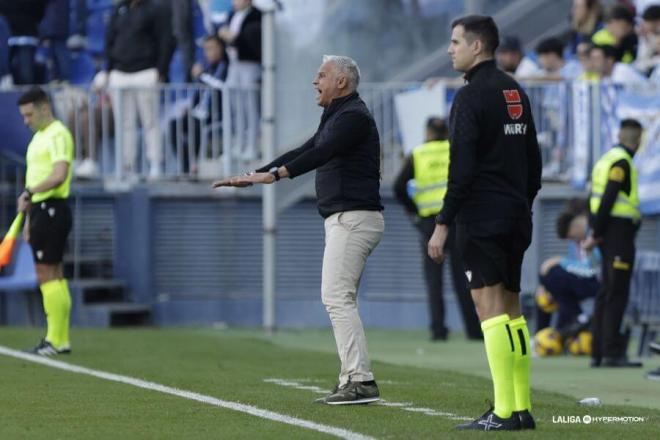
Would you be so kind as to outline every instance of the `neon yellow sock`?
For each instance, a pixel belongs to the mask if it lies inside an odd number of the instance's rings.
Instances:
[[[514,349],[512,336],[508,324],[510,319],[508,314],[503,314],[486,320],[481,323],[486,351],[493,382],[494,396],[494,412],[498,417],[505,418],[509,418],[512,414],[514,403],[513,371],[514,355]]]
[[[530,371],[531,361],[530,338],[528,329],[524,315],[510,321],[509,326],[513,337],[515,350],[514,353],[513,378],[515,402],[514,407],[514,411],[531,410],[530,385]]]
[[[71,301],[71,297],[69,289],[67,279],[62,279],[58,281],[60,281],[62,299],[62,303],[63,311],[62,309],[63,317],[62,324],[60,330],[60,345],[56,348],[70,347],[69,332],[70,323]]]
[[[43,305],[47,320],[47,331],[46,340],[52,344],[56,348],[60,346],[60,340],[62,320],[62,305],[61,284],[59,280],[52,280],[40,285],[40,289],[42,293]]]

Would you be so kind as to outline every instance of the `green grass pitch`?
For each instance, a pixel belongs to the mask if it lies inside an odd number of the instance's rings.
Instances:
[[[643,371],[660,365],[658,358],[651,359],[643,370],[589,370],[586,358],[533,359],[533,411],[539,427],[535,432],[507,433],[468,433],[455,431],[451,415],[476,417],[487,409],[484,402],[492,393],[482,345],[454,336],[448,343],[428,343],[423,332],[367,330],[374,371],[384,400],[397,406],[373,405],[334,407],[312,403],[320,389],[331,389],[339,369],[330,330],[280,331],[270,338],[255,330],[168,329],[126,330],[72,329],[73,354],[56,360],[103,371],[124,375],[235,402],[380,439],[397,439],[511,437],[562,439],[609,438],[656,439],[660,430],[660,383],[644,380]],[[0,439],[40,438],[49,439],[168,439],[258,439],[331,438],[328,434],[182,398],[70,372],[0,355]],[[0,328],[0,345],[20,350],[34,345],[42,334],[40,329]],[[644,417],[644,423],[557,423],[561,418],[589,416]],[[576,398],[598,396],[605,403],[600,407],[580,407]]]

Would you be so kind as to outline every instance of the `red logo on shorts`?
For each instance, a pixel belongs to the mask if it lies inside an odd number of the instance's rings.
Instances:
[[[512,90],[503,90],[504,97],[507,104],[507,110],[510,117],[515,120],[519,119],[523,113],[523,107],[521,103],[521,99],[518,90],[514,89]]]

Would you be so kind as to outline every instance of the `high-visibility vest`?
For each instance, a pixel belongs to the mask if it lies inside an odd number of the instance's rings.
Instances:
[[[623,147],[615,146],[602,156],[595,165],[592,172],[592,190],[590,198],[590,209],[592,214],[597,214],[609,178],[609,174],[613,164],[623,159],[627,161],[630,169],[630,194],[628,195],[620,190],[610,213],[612,217],[626,218],[634,220],[639,220],[641,216],[639,208],[639,202],[637,176],[637,172],[633,164],[632,159],[628,152]]]
[[[443,205],[443,200],[447,190],[447,183],[449,171],[449,164],[450,150],[449,141],[434,141],[428,142],[417,147],[412,152],[414,175],[415,190],[412,198],[417,207],[418,213],[421,217],[427,217],[438,214],[441,210]]]
[[[617,42],[613,34],[606,28],[604,28],[595,33],[592,37],[592,42],[595,44],[600,46],[605,45],[609,45],[615,47]],[[622,56],[621,63],[631,64],[634,60],[634,55],[627,50]]]

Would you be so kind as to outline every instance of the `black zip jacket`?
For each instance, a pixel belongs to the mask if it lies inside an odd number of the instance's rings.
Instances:
[[[171,17],[168,16],[168,10],[151,0],[143,0],[131,8],[129,0],[122,2],[114,10],[106,31],[105,44],[108,71],[115,69],[127,73],[132,73],[151,68],[157,68],[161,78],[167,78],[172,50],[173,37],[170,28]]]
[[[442,211],[436,218],[437,223],[451,225],[455,220],[462,223],[526,218],[530,216],[532,203],[541,186],[541,158],[528,97],[516,81],[509,75],[496,68],[494,60],[487,60],[473,67],[464,77],[468,83],[458,91],[454,99],[449,118],[450,140],[450,166],[447,191]]]
[[[379,196],[380,180],[380,143],[376,124],[368,109],[356,92],[345,97],[334,99],[324,111],[317,131],[314,136],[297,149],[288,152],[256,171],[265,172],[274,167],[286,166],[292,179],[317,168],[316,187],[318,210],[322,217],[326,218],[335,213],[356,210],[383,210]]]
[[[232,44],[236,49],[238,53],[238,60],[242,61],[261,62],[262,54],[262,12],[255,7],[251,7],[242,24],[239,32]],[[231,12],[227,22],[229,23],[235,12]]]

